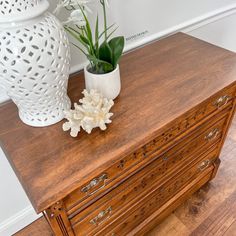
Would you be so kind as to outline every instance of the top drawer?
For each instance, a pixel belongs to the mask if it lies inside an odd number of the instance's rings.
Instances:
[[[162,151],[166,148],[172,146],[178,136],[184,135],[183,133],[187,134],[195,125],[208,116],[216,114],[227,107],[232,106],[235,95],[235,87],[228,87],[211,98],[185,114],[185,115],[177,119],[170,124],[163,133],[159,135],[153,140],[140,148],[134,152],[118,161],[109,168],[103,171],[100,175],[91,177],[91,179],[84,185],[80,187],[64,199],[66,209],[69,214],[73,212],[73,208],[82,208],[92,201],[95,201],[98,197],[107,193],[110,189],[115,187],[122,178],[122,182],[142,167],[153,161],[152,158],[146,158],[154,152]]]

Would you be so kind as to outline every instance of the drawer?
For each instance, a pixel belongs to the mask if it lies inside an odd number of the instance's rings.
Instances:
[[[200,177],[204,178],[204,176],[208,175],[208,180],[210,180],[214,168],[213,163],[216,157],[216,152],[214,151],[204,157],[190,168],[185,169],[182,173],[171,180],[165,183],[158,188],[152,191],[144,198],[140,201],[135,204],[129,209],[126,208],[115,220],[110,222],[106,224],[106,227],[100,229],[99,231],[95,229],[89,233],[85,234],[86,235],[102,235],[100,236],[107,235],[116,236],[127,235],[132,230],[139,225],[146,219],[159,209],[172,198],[178,194],[182,189],[189,185],[198,178]],[[106,210],[101,218],[98,217],[100,223],[105,222],[109,220],[110,214],[115,214],[115,209],[114,211],[111,206],[110,211]],[[79,226],[75,228],[75,232],[79,235],[83,235],[80,232],[80,228]],[[92,220],[97,220],[97,217]],[[98,225],[93,227],[100,227]]]
[[[118,186],[96,202],[82,211],[68,216],[71,220],[72,226],[80,223],[80,229],[85,229],[85,232],[93,229],[93,225],[87,220],[88,217],[92,218],[101,212],[105,209],[109,209],[110,205],[117,212],[124,210],[122,209],[128,207],[150,192],[154,188],[170,178],[177,173],[187,165],[193,162],[198,158],[200,154],[219,142],[222,136],[224,127],[227,120],[227,112],[222,116],[218,116],[216,120],[219,119],[216,123],[212,122],[204,124],[201,128],[191,135],[192,139],[188,142],[182,142],[174,148],[171,149],[162,155],[138,173],[132,176],[127,180]]]
[[[137,171],[152,161],[152,159],[157,157],[157,152],[161,153],[165,149],[174,145],[176,139],[180,139],[182,134],[186,134],[198,124],[202,120],[211,114],[212,116],[225,109],[232,107],[232,103],[235,93],[235,87],[230,87],[222,91],[208,100],[199,107],[196,108],[187,113],[188,114],[176,120],[167,127],[165,131],[160,133],[155,139],[138,149],[134,152],[115,163],[109,168],[103,171],[100,175],[92,177],[86,184],[80,187],[64,199],[65,207],[69,215],[73,214],[77,209],[85,207],[112,189],[116,187],[119,182],[124,180]]]

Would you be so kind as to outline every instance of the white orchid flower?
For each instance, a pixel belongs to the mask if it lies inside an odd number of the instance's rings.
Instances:
[[[66,24],[72,23],[80,27],[82,27],[86,25],[86,23],[83,13],[81,9],[75,9],[77,10],[73,10],[70,15],[70,16],[67,21],[63,22],[64,26]],[[87,17],[86,12],[84,12],[84,13]]]
[[[54,11],[52,12],[56,15],[58,15],[60,13],[61,9],[68,7],[72,7],[76,9],[80,7],[79,6],[83,7],[89,12],[91,12],[91,9],[86,5],[92,1],[93,0],[59,0],[59,1]]]

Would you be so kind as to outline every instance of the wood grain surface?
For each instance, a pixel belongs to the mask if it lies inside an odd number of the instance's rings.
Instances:
[[[160,224],[146,236],[174,236],[172,235],[181,236],[200,236],[204,235],[211,236],[236,236],[236,188],[235,184],[236,180],[236,121],[236,116],[223,149],[221,157],[222,163],[215,179],[195,193],[192,197],[183,204]],[[44,218],[41,218],[15,235],[16,236],[52,236],[52,233]]]
[[[120,158],[136,150],[142,145],[150,141],[157,136],[166,125],[225,87],[235,82],[236,74],[236,54],[181,33],[175,35],[154,43],[125,55],[120,62],[122,82],[122,92],[115,102],[113,122],[105,133],[97,129],[90,135],[83,132],[76,138],[71,138],[68,133],[62,132],[62,122],[53,126],[44,128],[33,128],[25,125],[19,120],[15,105],[11,102],[0,106],[0,137],[1,145],[34,207],[37,212],[41,212],[51,205],[64,197],[79,186],[86,183],[91,175],[98,174]],[[70,80],[69,94],[73,102],[78,100],[84,85],[83,74],[79,73]]]
[[[48,223],[44,217],[42,217],[38,219],[31,224],[26,227],[15,234],[13,235],[16,236],[53,236],[53,234],[50,227]]]

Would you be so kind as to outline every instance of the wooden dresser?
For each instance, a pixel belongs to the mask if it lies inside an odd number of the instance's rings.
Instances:
[[[85,236],[94,235],[144,235],[194,192],[215,176],[220,163],[219,157],[235,108],[236,82],[236,57],[234,53],[212,45],[179,32],[175,35],[138,49],[125,55],[121,61],[122,83],[122,91],[115,104],[113,122],[105,133],[97,129],[90,135],[83,132],[76,138],[72,138],[61,130],[62,123],[46,128],[34,128],[24,125],[18,118],[16,109],[13,103],[9,102],[0,106],[0,136],[1,144],[10,162],[34,207],[37,213],[43,212],[56,235],[68,236],[73,235]],[[83,73],[71,77],[69,88],[69,95],[73,101],[78,101],[83,87]]]

